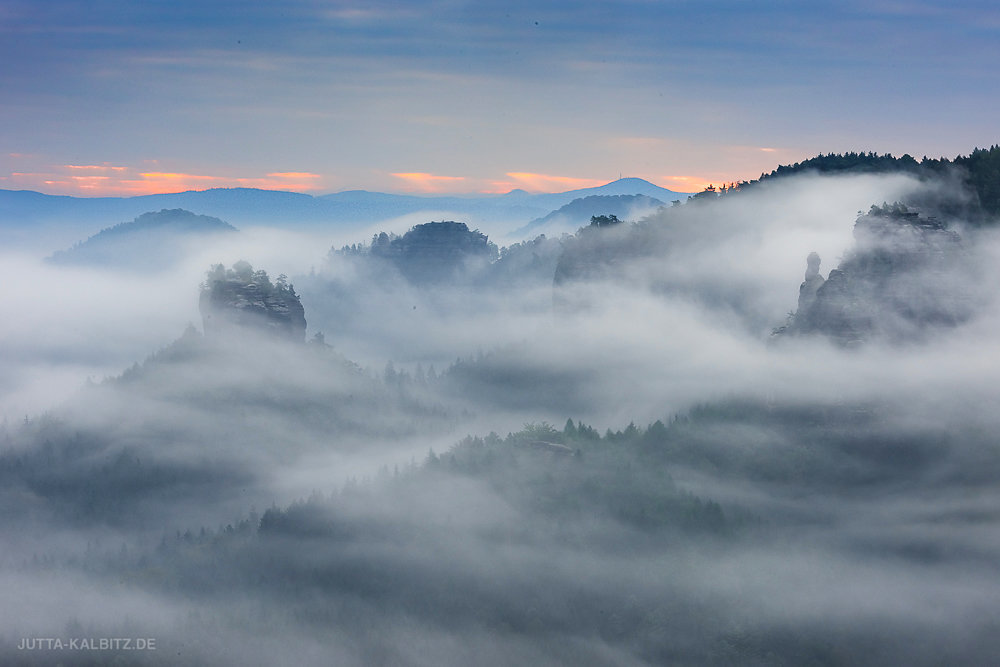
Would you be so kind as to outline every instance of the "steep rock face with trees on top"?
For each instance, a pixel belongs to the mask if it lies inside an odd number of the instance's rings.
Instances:
[[[206,335],[227,334],[245,327],[274,334],[282,338],[300,342],[305,340],[306,321],[303,308],[298,296],[283,274],[272,284],[265,270],[256,270],[246,261],[239,261],[229,270],[220,264],[213,266],[201,291],[199,306]]]
[[[797,310],[790,317],[787,325],[777,330],[776,334],[824,334],[840,344],[851,345],[876,338],[897,342],[922,338],[931,329],[958,325],[972,315],[972,298],[968,288],[970,277],[964,261],[965,251],[960,235],[933,218],[924,218],[900,204],[873,206],[868,213],[859,216],[854,227],[855,248],[825,280],[819,275],[820,257],[814,252],[808,257],[805,279],[800,288]]]

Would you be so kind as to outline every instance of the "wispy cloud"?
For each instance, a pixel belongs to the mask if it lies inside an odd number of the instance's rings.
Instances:
[[[606,180],[555,175],[538,173],[522,172],[510,172],[506,174],[515,183],[515,187],[520,187],[529,191],[544,192],[556,192],[582,188],[595,187],[605,184]]]
[[[72,171],[107,172],[107,171],[118,172],[124,172],[128,170],[128,167],[117,166],[113,166],[108,163],[104,163],[100,165],[76,165],[70,164],[62,165],[62,168]]]
[[[403,172],[391,174],[405,183],[404,189],[415,192],[426,193],[458,192],[465,184],[467,178],[459,176],[445,176],[422,172]]]
[[[664,186],[669,189],[681,192],[692,192],[704,190],[709,185],[714,183],[700,176],[691,176],[675,175],[673,176],[664,176],[660,179],[667,184]]]
[[[40,190],[49,193],[90,196],[127,196],[165,193],[213,188],[240,187],[305,192],[318,190],[325,187],[323,175],[307,172],[273,172],[260,176],[233,176],[161,171],[141,171],[133,167],[102,163],[98,164],[66,164],[49,167],[43,170],[11,172],[0,179],[7,184],[22,188]]]
[[[518,188],[541,193],[558,192],[604,185],[609,179],[597,179],[528,172],[509,172],[502,178],[447,176],[423,172],[391,173],[391,175],[405,182],[404,190],[412,192],[430,194],[459,193],[505,193]]]

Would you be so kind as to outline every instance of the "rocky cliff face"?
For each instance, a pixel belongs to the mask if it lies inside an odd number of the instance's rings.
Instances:
[[[972,308],[968,287],[972,283],[961,238],[936,220],[923,218],[899,204],[873,208],[869,213],[859,217],[854,228],[855,248],[825,280],[819,275],[820,257],[815,253],[809,254],[804,282],[800,285],[798,305],[788,324],[774,333],[781,335],[821,333],[844,345],[851,345],[875,338],[897,341],[919,339],[932,328],[957,325],[971,316]]]
[[[238,262],[229,270],[218,264],[211,270],[201,292],[199,306],[206,336],[233,334],[244,328],[270,333],[285,339],[301,342],[305,339],[306,322],[302,305],[292,286],[281,276],[272,284],[265,271],[253,271],[252,266],[245,262]]]

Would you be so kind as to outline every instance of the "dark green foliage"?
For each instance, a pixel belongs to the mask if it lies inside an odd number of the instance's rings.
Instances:
[[[506,288],[549,284],[562,249],[561,240],[540,234],[531,240],[515,243],[500,249],[478,230],[471,230],[463,223],[445,221],[417,225],[403,236],[382,232],[373,236],[370,244],[353,244],[330,250],[328,254],[331,260],[337,257],[351,261],[367,282],[391,286],[393,276],[402,277],[413,283],[428,285],[440,285],[450,280],[458,280],[456,284],[473,286],[478,289]],[[352,301],[354,288],[329,283],[320,288],[328,292],[328,300],[342,303]]]
[[[190,327],[181,338],[115,377],[90,386],[57,416],[35,418],[0,433],[0,507],[6,502],[7,512],[0,511],[0,528],[43,516],[59,524],[108,525],[137,529],[147,522],[214,511],[216,504],[242,501],[262,488],[261,470],[331,446],[331,434],[352,433],[356,441],[336,440],[339,449],[368,446],[368,438],[398,438],[442,428],[449,418],[445,408],[414,396],[407,385],[386,386],[327,346],[272,343],[267,355],[260,354],[261,347],[205,337]],[[78,416],[94,405],[101,406],[101,419],[95,424]]]
[[[174,510],[186,505],[193,495],[203,502],[212,502],[228,493],[227,489],[248,483],[251,475],[240,466],[216,460],[176,462],[145,449],[116,445],[113,434],[72,428],[62,420],[48,419],[28,424],[18,435],[19,447],[29,447],[20,453],[8,452],[0,455],[0,481],[14,514],[0,518],[0,524],[6,529],[19,525],[20,521],[45,519],[77,526],[102,524],[135,529],[154,518],[165,519]],[[158,434],[150,433],[148,437],[154,440]]]
[[[766,480],[774,491],[803,489],[837,498],[844,493],[876,499],[930,470],[947,471],[953,451],[943,435],[900,433],[871,406],[771,405],[761,401],[735,399],[699,406],[686,414],[642,428],[631,424],[602,438],[591,427],[569,420],[562,431],[540,422],[508,435],[469,436],[440,455],[431,449],[423,460],[391,476],[387,467],[371,480],[349,480],[340,491],[309,496],[284,508],[274,507],[215,531],[189,529],[167,534],[154,552],[123,551],[107,574],[199,600],[216,599],[231,590],[253,591],[257,599],[268,600],[270,622],[287,623],[298,632],[329,632],[333,627],[363,637],[366,625],[383,628],[420,619],[421,632],[478,633],[517,637],[541,646],[555,636],[597,637],[635,659],[655,664],[841,664],[867,660],[867,652],[877,645],[888,656],[905,654],[905,630],[895,631],[892,641],[880,636],[885,629],[826,627],[807,620],[793,626],[759,623],[693,596],[673,569],[686,567],[679,554],[749,549],[778,530],[737,505],[725,505],[690,494],[672,473],[709,472],[718,480]],[[592,558],[650,567],[644,578],[586,575]],[[462,506],[488,489],[491,507],[510,507],[510,514],[480,515]],[[900,558],[924,558],[900,548]],[[997,466],[993,462],[983,479],[992,478]],[[372,646],[385,646],[384,639],[372,638]]]
[[[988,149],[977,148],[968,156],[960,156],[955,159],[954,163],[965,170],[965,181],[978,195],[979,203],[986,212],[995,216],[1000,214],[1000,146],[995,145]]]
[[[234,283],[242,285],[253,284],[257,292],[263,296],[276,296],[297,299],[299,295],[295,293],[294,286],[288,283],[286,274],[281,274],[273,284],[265,269],[254,270],[252,265],[244,260],[238,260],[229,270],[222,264],[215,264],[206,272],[206,281],[202,285],[202,291],[210,292],[220,289],[227,283]]]
[[[450,221],[442,221],[416,225],[402,236],[391,236],[383,232],[373,237],[369,252],[371,256],[392,262],[405,277],[414,282],[435,282],[452,277],[470,262],[480,262],[489,263],[498,257],[498,249],[486,236],[477,230],[469,230],[465,223]]]
[[[882,174],[905,173],[923,179],[942,178],[956,172],[960,184],[976,195],[975,208],[968,210],[957,209],[955,203],[947,203],[943,208],[947,211],[969,217],[971,222],[986,222],[1000,214],[1000,146],[994,145],[988,149],[976,148],[967,156],[957,156],[953,161],[945,158],[932,159],[925,156],[920,162],[907,154],[897,158],[888,153],[879,155],[873,152],[854,152],[820,155],[792,165],[781,165],[768,174],[764,174],[756,181],[740,183],[740,190],[771,179],[811,172],[826,174]]]
[[[644,531],[672,531],[719,532],[728,526],[721,507],[712,501],[704,501],[680,489],[674,483],[664,461],[652,466],[642,450],[641,432],[633,425],[619,433],[602,439],[589,436],[593,429],[581,425],[576,432],[589,435],[570,435],[543,425],[532,425],[504,440],[467,438],[448,453],[453,470],[486,479],[511,503],[523,507],[526,513],[558,522],[565,530],[575,522],[587,522],[600,519],[616,522]]]
[[[66,563],[43,553],[24,567],[34,574],[75,567],[113,583],[164,593],[199,605],[220,604],[209,621],[281,636],[353,637],[355,651],[381,656],[399,649],[387,633],[404,626],[426,641],[441,636],[494,636],[528,643],[554,663],[592,663],[592,657],[565,647],[586,638],[619,652],[611,663],[820,665],[889,663],[916,654],[958,662],[979,651],[960,645],[939,647],[914,629],[813,614],[801,620],[767,613],[756,619],[753,609],[771,610],[754,579],[784,565],[753,566],[756,551],[776,541],[775,554],[804,548],[792,538],[823,518],[805,512],[852,498],[875,512],[917,479],[930,492],[958,473],[967,489],[989,489],[999,473],[993,444],[980,450],[981,459],[960,461],[954,440],[975,441],[971,432],[905,430],[888,418],[888,406],[772,404],[748,398],[704,404],[685,414],[641,428],[631,423],[600,438],[592,427],[568,419],[562,431],[544,422],[528,424],[518,433],[467,437],[443,453],[434,451],[392,476],[386,466],[372,480],[350,480],[338,491],[313,494],[287,506],[249,514],[217,529],[191,526],[165,530],[154,548],[120,545],[88,551]],[[787,512],[759,518],[734,500],[722,503],[692,494],[680,480],[709,474],[722,485],[754,482]],[[914,535],[912,541],[880,546],[880,557],[904,566],[942,557],[929,536]],[[736,585],[736,595],[720,600],[712,582],[733,577],[735,572],[752,575]],[[813,610],[812,588],[802,592],[768,589]],[[981,643],[995,624],[988,619],[969,624],[969,636]],[[38,437],[52,436],[59,425],[41,419],[31,424]],[[126,455],[108,469],[131,466]],[[407,664],[410,652],[394,661]]]
[[[590,224],[595,227],[607,227],[619,224],[622,222],[616,215],[613,214],[609,215],[600,215],[592,216],[590,220]]]
[[[581,229],[572,237],[568,237],[564,242],[564,249],[554,270],[553,281],[556,286],[579,281],[595,281],[612,277],[624,260],[642,257],[650,251],[647,244],[649,226],[645,223],[627,223],[609,220],[595,221],[589,226]]]
[[[826,174],[853,174],[890,173],[904,172],[921,175],[931,172],[940,172],[943,162],[925,159],[920,164],[911,156],[907,154],[897,158],[888,153],[880,155],[873,152],[846,152],[842,154],[831,153],[814,157],[792,165],[781,165],[768,174],[762,174],[759,180],[763,181],[770,178],[783,177],[810,171]]]
[[[873,204],[868,212],[867,216],[897,219],[917,218],[918,213],[909,209],[905,204],[897,201],[891,204],[884,202],[881,206]]]
[[[550,283],[563,248],[561,240],[557,238],[549,238],[544,235],[540,235],[531,240],[513,244],[502,248],[498,258],[480,280],[479,284],[484,287],[507,287],[545,285]]]
[[[459,358],[439,375],[437,386],[442,393],[457,399],[472,395],[482,404],[514,408],[526,408],[540,404],[561,406],[560,401],[565,401],[566,407],[585,398],[587,375],[583,369],[555,369],[531,362],[523,353],[528,346],[521,344],[509,346],[466,359]]]
[[[423,463],[391,477],[386,469],[372,481],[349,481],[339,493],[311,495],[284,508],[270,507],[259,518],[242,520],[219,530],[180,530],[163,538],[157,550],[117,560],[106,574],[197,599],[215,599],[231,590],[253,591],[258,599],[268,599],[278,618],[290,617],[300,632],[335,627],[361,632],[364,625],[420,619],[425,626],[455,632],[509,633],[538,643],[565,633],[597,636],[641,656],[678,650],[658,642],[652,628],[666,606],[683,607],[630,585],[626,595],[599,580],[591,581],[558,555],[567,547],[607,558],[636,549],[653,557],[678,536],[711,536],[726,540],[734,525],[716,502],[704,501],[677,487],[663,467],[638,466],[640,429],[625,429],[627,439],[614,444],[588,438],[576,440],[542,422],[500,439],[496,434],[466,438],[441,455],[429,451]],[[463,513],[459,494],[485,488],[514,510],[508,518]],[[716,631],[699,606],[683,605],[686,622],[707,645]],[[451,500],[436,514],[425,511],[438,495]],[[539,562],[524,550],[552,551],[551,560]],[[468,551],[485,555],[486,564],[468,557]]]
[[[306,320],[303,306],[292,285],[287,282],[287,276],[281,274],[273,284],[266,271],[253,269],[250,263],[240,259],[228,270],[221,264],[214,265],[207,273],[207,280],[202,284],[199,305],[206,334],[215,335],[219,334],[231,337],[239,335],[240,330],[254,330],[301,342],[305,339]]]
[[[861,489],[880,484],[890,485],[933,470],[939,465],[943,471],[954,452],[953,443],[966,436],[935,431],[908,431],[886,419],[884,406],[802,404],[772,405],[762,401],[747,399],[733,399],[700,406],[672,420],[668,426],[653,424],[639,438],[647,461],[694,467],[718,476],[785,484],[790,488],[806,486],[817,492],[842,493],[851,488]],[[997,464],[991,463],[989,469],[997,472]]]

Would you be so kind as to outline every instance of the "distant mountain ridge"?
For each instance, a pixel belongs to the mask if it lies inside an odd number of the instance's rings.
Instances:
[[[613,215],[623,220],[631,220],[645,217],[666,204],[661,200],[641,194],[622,194],[618,195],[592,195],[576,199],[543,217],[537,219],[511,233],[511,236],[522,237],[534,236],[540,233],[548,235],[563,233],[573,233],[581,227],[587,226],[593,216],[604,215]]]
[[[599,187],[559,193],[532,194],[517,190],[504,195],[460,196],[423,196],[372,192],[355,190],[319,196],[289,192],[245,188],[217,189],[117,198],[84,198],[0,189],[0,241],[30,242],[42,231],[54,245],[67,245],[107,227],[111,221],[133,219],[147,212],[165,209],[182,209],[228,221],[238,227],[259,225],[315,229],[330,227],[362,229],[376,223],[415,213],[426,213],[429,219],[456,219],[488,229],[495,236],[504,234],[579,198],[591,195],[640,194],[667,201],[687,196],[661,188],[641,179],[625,178]]]

